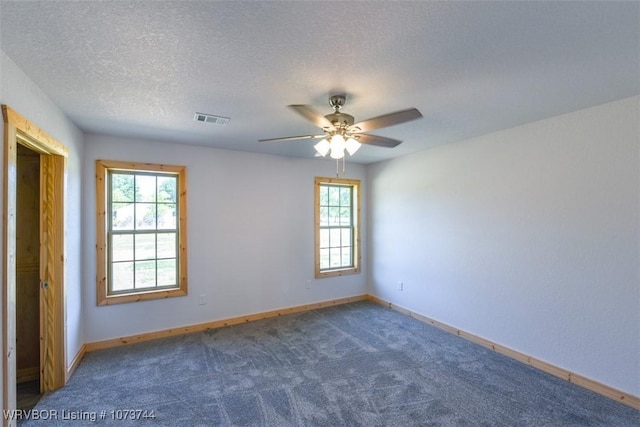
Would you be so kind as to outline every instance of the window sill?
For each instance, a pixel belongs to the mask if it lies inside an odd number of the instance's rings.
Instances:
[[[175,297],[186,296],[187,294],[186,289],[166,289],[155,291],[143,292],[131,294],[125,294],[109,296],[103,298],[98,301],[98,306],[103,306],[126,303],[163,299]]]
[[[319,271],[317,270],[315,273],[315,278],[317,279],[329,277],[334,277],[347,275],[356,274],[360,273],[360,267],[356,267],[354,268],[349,268],[329,270]]]

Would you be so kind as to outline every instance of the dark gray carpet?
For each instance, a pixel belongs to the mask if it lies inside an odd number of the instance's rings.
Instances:
[[[28,382],[18,383],[17,386],[17,408],[25,410],[33,408],[37,403],[41,397],[40,390],[40,380],[33,380]]]
[[[262,426],[614,426],[640,426],[640,412],[505,357],[416,320],[372,303],[361,302],[285,316],[219,329],[106,350],[87,354],[66,387],[43,397],[35,409],[58,411],[58,419],[39,423],[29,421],[21,425],[63,425]],[[129,410],[153,411],[156,418],[121,421],[112,417],[126,414],[112,411]],[[62,420],[63,411],[80,418],[83,412],[95,411],[97,422]],[[107,414],[100,420],[103,409]]]

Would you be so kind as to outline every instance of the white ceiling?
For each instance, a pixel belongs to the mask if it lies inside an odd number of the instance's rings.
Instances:
[[[476,136],[619,99],[640,94],[640,2],[494,2],[242,1],[232,2],[210,1],[0,1],[0,48],[86,132],[173,141],[230,149],[313,158],[313,141],[259,143],[256,139],[317,133],[317,128],[285,107],[289,104],[309,104],[324,114],[330,113],[328,94],[344,92],[349,96],[343,110],[360,120],[410,107],[416,107],[425,115],[423,119],[371,132],[405,141],[394,149],[365,146],[349,161],[369,163]],[[195,111],[230,117],[229,125],[223,127],[192,121]]]

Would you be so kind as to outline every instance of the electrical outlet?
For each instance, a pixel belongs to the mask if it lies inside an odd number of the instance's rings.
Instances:
[[[311,289],[311,280],[307,279],[305,282],[305,289]]]
[[[398,281],[397,284],[397,290],[402,291],[403,291],[403,283],[402,281]]]
[[[206,294],[200,294],[199,299],[199,305],[206,305]]]

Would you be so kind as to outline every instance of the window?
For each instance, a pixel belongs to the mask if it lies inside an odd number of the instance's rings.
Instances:
[[[98,262],[97,267],[98,305],[103,305],[187,295],[186,244],[186,168],[182,166],[143,164],[98,160],[96,164],[97,190],[97,236]]]
[[[335,178],[317,178],[315,180],[315,277],[318,278],[357,273],[360,271],[360,239],[359,220],[360,213],[359,180],[355,180]]]

